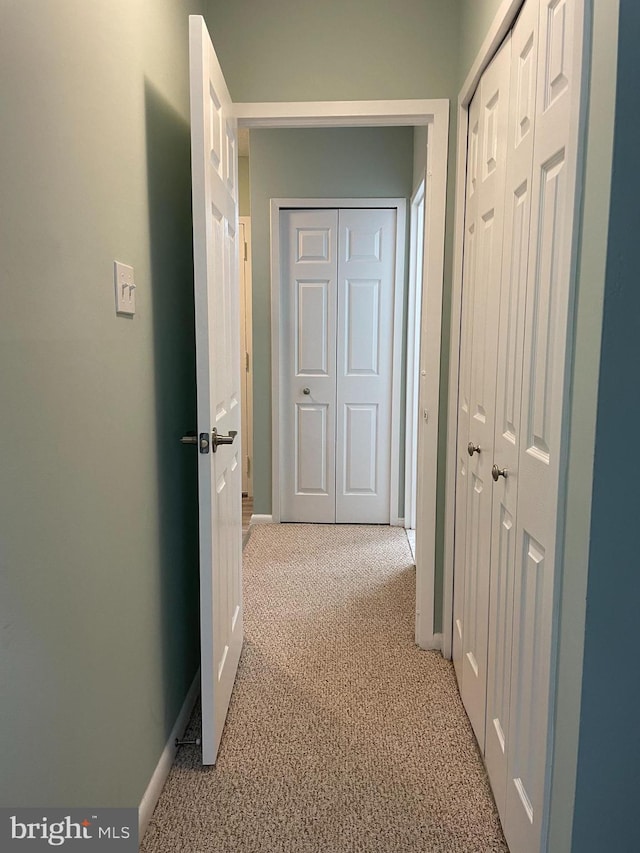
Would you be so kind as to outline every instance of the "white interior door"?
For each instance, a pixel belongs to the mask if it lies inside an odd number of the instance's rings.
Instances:
[[[583,0],[538,0],[539,56],[537,75],[531,202],[530,256],[527,275],[518,496],[514,577],[513,643],[508,744],[507,806],[503,824],[510,849],[519,853],[538,853],[543,850],[549,786],[551,745],[549,735],[553,656],[552,645],[555,573],[559,544],[558,529],[562,522],[563,428],[568,385],[568,341],[571,337],[572,285],[576,239],[574,224],[579,201],[576,193],[579,149],[584,11]]]
[[[332,523],[390,523],[392,390],[394,329],[396,209],[318,209],[312,210],[283,210],[280,215],[282,266],[281,309],[282,334],[280,374],[282,423],[281,520]]]
[[[499,813],[505,815],[507,774],[514,577],[514,565],[516,561],[516,522],[519,479],[518,464],[526,292],[528,266],[538,41],[538,0],[527,0],[512,31],[511,46],[511,81],[507,154],[502,276],[500,295],[495,430],[493,462],[497,469],[492,488],[493,496],[491,550],[491,575],[487,685],[487,710],[485,760]]]
[[[338,212],[334,210],[286,210],[281,212],[281,242],[283,255],[281,383],[283,422],[283,462],[281,474],[281,520],[296,522],[335,523],[336,383],[336,345]]]
[[[202,16],[190,16],[190,76],[196,329],[197,399],[199,466],[200,601],[202,717],[202,760],[205,765],[215,763],[236,673],[243,637],[242,584],[242,530],[240,416],[240,374],[237,171],[236,126],[231,114],[231,100]],[[229,442],[216,446],[216,435]]]
[[[461,695],[481,750],[484,750],[485,730],[491,540],[492,480],[498,323],[506,167],[511,42],[508,36],[484,74],[480,83],[479,150],[478,157],[475,256],[471,302],[470,396],[469,405],[469,458],[467,479],[466,554],[463,615]]]
[[[389,523],[391,467],[391,411],[393,354],[396,210],[390,209],[344,209],[339,211],[338,263],[336,485],[336,521],[340,523]]]

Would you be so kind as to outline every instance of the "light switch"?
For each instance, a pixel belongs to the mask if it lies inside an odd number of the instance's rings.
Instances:
[[[114,264],[114,273],[116,297],[116,313],[131,316],[135,315],[135,292],[136,286],[134,280],[134,270],[131,266],[115,261]]]

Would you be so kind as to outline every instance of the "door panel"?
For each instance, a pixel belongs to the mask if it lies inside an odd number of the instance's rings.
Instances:
[[[396,211],[391,209],[354,210],[339,211],[337,381],[337,409],[338,413],[336,475],[336,521],[343,523],[389,523],[391,464],[391,407],[394,312]]]
[[[461,334],[458,401],[457,466],[455,516],[454,594],[453,603],[453,659],[458,683],[462,685],[463,669],[462,664],[466,584],[471,582],[466,570],[467,505],[469,497],[468,457],[471,381],[471,347],[476,251],[477,207],[478,191],[478,142],[480,118],[480,92],[476,91],[469,109],[469,119],[463,271],[463,284],[461,314]]]
[[[526,294],[528,266],[531,199],[531,180],[535,123],[536,72],[538,49],[538,15],[537,0],[527,0],[512,31],[510,104],[507,141],[507,168],[499,320],[495,426],[493,462],[508,474],[492,484],[492,547],[487,684],[486,764],[499,812],[504,821],[506,806],[507,766],[507,744],[510,722],[510,691],[514,582],[516,558],[516,528],[518,489],[518,463]]]
[[[237,433],[232,443],[218,447],[217,453],[199,452],[200,610],[202,714],[202,759],[205,764],[215,763],[241,651],[243,635],[241,540],[242,536],[240,416],[240,327],[239,306],[237,172],[235,144],[235,121],[231,116],[231,99],[202,17],[190,16],[190,64],[196,332],[196,361],[198,433],[211,438],[214,427],[222,435]]]
[[[337,244],[338,236],[338,214],[336,210],[282,210],[280,223],[283,278],[281,294],[282,312],[282,334],[281,385],[283,421],[282,425],[281,516],[283,521],[334,523],[335,519],[336,387]]]
[[[497,349],[506,167],[511,41],[508,37],[483,75],[480,85],[478,137],[479,161],[476,180],[475,259],[470,304],[469,442],[477,449],[468,462],[467,552],[463,619],[461,695],[480,748],[484,753],[485,737],[491,543],[492,492],[490,487],[494,436]]]
[[[544,849],[550,769],[549,719],[552,682],[552,639],[554,596],[558,582],[556,566],[562,511],[559,497],[563,467],[563,419],[567,396],[568,346],[571,336],[572,284],[576,236],[573,222],[579,201],[576,194],[579,137],[584,6],[581,0],[538,0],[539,38],[531,195],[530,254],[527,275],[522,394],[522,437],[518,451],[518,503],[516,527],[512,669],[510,691],[511,720],[508,742],[508,772],[505,832],[510,848],[527,853]]]

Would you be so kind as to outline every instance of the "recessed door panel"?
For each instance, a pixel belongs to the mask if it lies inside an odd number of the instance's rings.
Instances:
[[[330,281],[321,281],[296,280],[296,302],[297,324],[294,331],[295,337],[295,376],[327,376],[329,367],[329,349],[331,344],[328,338],[329,332],[329,297]]]
[[[296,404],[295,472],[295,490],[297,495],[328,495],[329,473],[327,469],[327,455],[328,405]]]
[[[377,463],[378,405],[346,405],[344,413],[345,422],[344,427],[345,440],[343,469],[344,473],[343,493],[352,496],[364,495],[373,496],[377,495]]]
[[[345,302],[346,311],[345,324],[346,345],[345,350],[347,362],[344,371],[345,376],[376,376],[379,371],[380,296],[382,283],[378,278],[374,280],[346,280],[345,287],[347,292]]]

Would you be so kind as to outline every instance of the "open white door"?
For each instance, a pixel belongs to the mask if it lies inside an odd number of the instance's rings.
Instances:
[[[239,289],[237,236],[238,222],[236,122],[231,115],[231,98],[202,16],[190,16],[190,77],[196,329],[199,507],[202,728],[202,763],[215,764],[242,646],[243,632],[242,588],[242,507],[241,503],[240,390]]]

